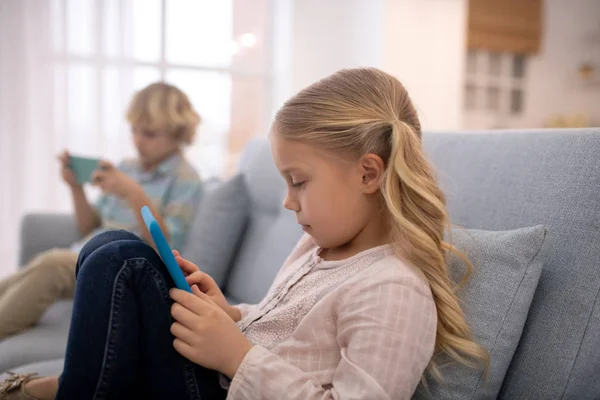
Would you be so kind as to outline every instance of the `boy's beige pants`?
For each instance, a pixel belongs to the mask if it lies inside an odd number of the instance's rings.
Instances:
[[[22,270],[0,281],[0,340],[20,332],[36,324],[48,307],[61,298],[69,298],[73,297],[75,285],[75,271],[77,259],[77,253],[64,249],[53,249],[39,254]]]

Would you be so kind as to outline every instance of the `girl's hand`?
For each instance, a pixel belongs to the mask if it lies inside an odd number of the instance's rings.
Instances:
[[[192,286],[197,286],[200,291],[206,295],[217,305],[224,311],[236,322],[240,320],[240,313],[238,309],[229,305],[223,294],[218,286],[212,278],[208,274],[201,272],[197,266],[191,262],[181,257],[180,253],[176,250],[172,250],[176,260],[184,274],[189,285]]]
[[[171,314],[176,321],[171,326],[171,332],[175,337],[173,345],[176,351],[191,361],[206,368],[218,371],[232,379],[240,364],[252,347],[252,345],[241,332],[235,323],[227,314],[196,286],[192,286],[193,294],[177,289],[171,289],[170,296],[175,302],[171,309]]]
[[[74,173],[70,167],[70,157],[69,153],[65,150],[62,154],[57,155],[61,165],[61,176],[64,182],[72,188],[80,188],[83,186],[78,183]]]
[[[113,194],[125,200],[130,200],[144,191],[140,184],[117,168],[111,163],[107,161],[100,161],[98,168],[92,175],[92,180],[93,184],[101,188],[104,194]]]

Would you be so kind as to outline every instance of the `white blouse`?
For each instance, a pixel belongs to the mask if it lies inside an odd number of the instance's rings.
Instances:
[[[409,399],[415,390],[433,354],[437,327],[437,314],[429,285],[420,271],[395,255],[391,245],[386,245],[364,251],[348,259],[337,261],[326,261],[319,257],[319,249],[309,235],[305,235],[285,262],[264,299],[257,305],[238,304],[242,317],[237,325],[254,346],[245,357],[231,383],[227,399],[269,400],[296,399]]]

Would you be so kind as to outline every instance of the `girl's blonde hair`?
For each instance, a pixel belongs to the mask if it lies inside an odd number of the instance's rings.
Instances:
[[[162,82],[152,84],[137,92],[131,101],[126,116],[130,124],[138,129],[167,134],[179,141],[188,144],[192,144],[197,128],[202,120],[191,104],[186,94],[175,86]]]
[[[444,241],[444,233],[450,224],[444,194],[438,185],[432,169],[421,150],[421,128],[417,113],[403,85],[394,77],[375,68],[342,70],[306,88],[285,103],[276,115],[273,127],[274,133],[288,139],[305,141],[336,153],[358,157],[370,153],[379,155],[385,163],[385,174],[381,189],[382,198],[390,218],[391,233],[396,252],[422,270],[429,283],[436,306],[438,319],[435,349],[435,355],[444,353],[460,363],[475,367],[477,360],[487,365],[489,356],[486,350],[474,341],[455,292],[456,286],[450,278],[446,258],[449,251],[460,253],[452,245]],[[442,377],[433,360],[427,369],[436,378]],[[472,267],[464,256],[459,254],[467,263],[467,277]]]

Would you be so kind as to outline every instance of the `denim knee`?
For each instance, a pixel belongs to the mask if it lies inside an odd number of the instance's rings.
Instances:
[[[135,286],[141,282],[145,287],[148,278],[169,282],[170,276],[160,257],[152,247],[140,240],[117,240],[106,243],[89,254],[82,254],[78,262],[76,275],[77,279],[76,290],[89,290],[101,292],[105,290],[112,291],[114,285],[117,280],[121,282],[126,281]]]
[[[125,240],[134,240],[143,241],[138,236],[128,231],[124,230],[113,230],[109,231],[103,232],[91,238],[83,247],[80,254],[85,254],[89,255],[90,253],[106,244],[114,241]]]
[[[137,235],[125,230],[113,230],[109,231],[103,232],[93,237],[84,245],[79,254],[76,271],[77,273],[82,264],[92,253],[110,243],[120,241],[137,241],[144,243]]]

